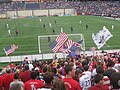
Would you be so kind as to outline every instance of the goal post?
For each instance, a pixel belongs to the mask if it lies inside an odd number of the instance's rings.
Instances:
[[[39,53],[52,53],[52,49],[50,49],[49,44],[54,41],[58,35],[45,35],[41,36],[38,36],[38,45]],[[76,42],[82,40],[83,40],[82,45],[81,43],[81,48],[85,50],[85,42],[84,35],[82,34],[67,34],[69,38],[70,39],[71,39]],[[48,36],[50,36],[50,40],[51,42],[48,42]]]

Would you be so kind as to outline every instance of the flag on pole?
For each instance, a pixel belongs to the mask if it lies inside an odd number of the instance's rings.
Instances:
[[[49,45],[50,47],[51,49],[52,47],[53,52],[58,52],[59,50],[64,44],[68,39],[67,33],[66,35],[64,32],[62,32],[57,36],[56,40]]]
[[[5,52],[6,55],[8,55],[14,52],[14,51],[19,47],[14,44],[11,45],[5,48],[3,48]]]
[[[69,39],[68,40],[65,45],[62,46],[59,51],[64,52],[62,53],[67,53],[68,54],[74,51],[75,52],[78,48],[79,47],[80,47],[83,41],[84,40],[77,41],[79,42],[74,42],[73,40]]]
[[[103,29],[99,31],[95,36],[93,32],[92,37],[92,38],[95,44],[97,45],[98,49],[99,49],[104,46],[105,43],[106,45],[106,41],[107,41],[113,36],[105,26],[103,26]]]

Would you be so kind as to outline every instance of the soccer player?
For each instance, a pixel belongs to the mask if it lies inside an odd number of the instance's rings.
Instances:
[[[45,24],[43,24],[43,28],[45,29]]]
[[[25,90],[37,90],[38,88],[42,88],[44,84],[43,83],[41,80],[37,80],[37,72],[36,71],[32,71],[30,75],[31,76],[31,80],[27,81],[25,84]]]
[[[11,36],[11,31],[12,30],[8,29],[8,35]]]
[[[41,22],[41,19],[38,20]]]
[[[114,25],[112,25],[112,30],[114,30]]]
[[[61,28],[61,32],[63,32],[63,28]]]
[[[55,25],[57,23],[55,19]]]
[[[52,41],[51,40],[50,36],[48,36],[48,42]]]
[[[5,27],[7,31],[9,28],[9,24],[6,24]]]
[[[79,24],[81,24],[82,23],[80,19]]]
[[[71,25],[71,34],[73,31],[73,27]]]
[[[75,69],[73,65],[69,64],[65,66],[65,68],[66,76],[63,80],[67,89],[68,90],[82,90],[82,89],[78,82],[72,78],[75,74]]]
[[[55,34],[55,30],[53,26],[53,34]]]
[[[88,30],[88,24],[86,24],[86,30]]]
[[[50,29],[52,27],[50,22],[49,25]]]
[[[16,28],[16,31],[15,32],[17,37],[19,35],[19,31],[17,27]]]

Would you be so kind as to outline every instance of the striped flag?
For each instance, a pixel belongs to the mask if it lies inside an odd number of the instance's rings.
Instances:
[[[18,47],[19,46],[17,46],[13,44],[5,48],[3,48],[4,50],[6,55],[8,55],[14,52]]]
[[[73,40],[69,39],[68,40],[66,43],[66,48],[70,48],[75,42]]]
[[[61,52],[69,54],[71,51],[72,50],[70,50],[64,45],[58,50]]]
[[[56,42],[55,43],[52,49],[54,53],[55,52],[58,52],[59,50],[64,44],[68,39],[67,33],[66,35],[64,32],[61,32],[57,37],[55,41],[52,43]],[[52,46],[52,45],[53,44],[49,45]]]
[[[80,47],[83,41],[84,40],[77,41],[79,42],[74,42],[73,40],[69,39],[68,39],[65,45],[62,46],[59,51],[64,52],[62,53],[67,53],[68,54],[74,51],[75,52],[78,48],[79,47]]]

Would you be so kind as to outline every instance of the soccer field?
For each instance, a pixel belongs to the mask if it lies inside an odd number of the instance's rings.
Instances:
[[[12,54],[10,55],[19,55],[34,54],[38,54],[38,36],[45,35],[57,35],[61,32],[60,28],[63,28],[63,31],[67,34],[83,34],[85,39],[85,44],[86,50],[90,50],[91,47],[96,47],[92,39],[92,33],[96,33],[104,26],[106,26],[113,35],[113,37],[107,41],[107,44],[111,47],[109,47],[106,45],[105,45],[100,49],[120,49],[120,44],[119,40],[120,36],[120,21],[116,20],[109,19],[100,17],[92,16],[65,16],[61,17],[36,17],[30,18],[12,19],[4,19],[0,20],[0,56],[5,56],[4,50],[2,49],[12,44],[18,45],[19,48]],[[49,44],[47,36],[46,38],[43,38],[40,43],[41,43],[41,49],[42,53],[49,53],[53,51],[49,48]],[[8,31],[5,29],[5,25],[8,24],[11,31],[11,36],[8,35]],[[16,32],[16,26],[19,30],[19,34],[20,35],[16,36],[15,30]],[[115,27],[114,30],[111,30],[111,27],[113,23]],[[74,36],[74,41],[76,40],[77,42],[78,38],[77,35],[75,38]],[[70,30],[71,25],[73,28],[73,32],[71,32],[71,28]],[[88,26],[88,30],[86,30],[86,23]],[[55,34],[53,34],[53,27],[55,30]],[[49,27],[49,23],[51,23],[51,28]],[[56,38],[51,38],[53,42],[53,40]],[[45,28],[42,26],[45,25]],[[81,20],[81,24],[79,23]],[[40,21],[41,18],[41,23]],[[56,24],[55,22],[56,20]]]

